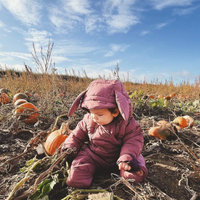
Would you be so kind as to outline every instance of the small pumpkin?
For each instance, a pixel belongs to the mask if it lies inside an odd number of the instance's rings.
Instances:
[[[33,95],[29,92],[27,91],[23,94],[26,94],[29,98]]]
[[[180,99],[180,100],[185,98],[185,95],[181,94],[181,96],[180,94],[178,98]]]
[[[151,127],[148,132],[148,133],[150,136],[158,138],[162,140],[166,140],[170,135],[171,137],[171,133],[169,129],[168,128],[156,127]]]
[[[6,94],[10,92],[11,91],[5,88],[1,88],[0,91],[0,93],[6,93]]]
[[[13,99],[13,103],[15,103],[15,101],[19,99],[23,99],[28,100],[28,96],[24,93],[18,93],[14,95]]]
[[[154,99],[156,98],[152,95],[148,95],[148,98],[153,99]]]
[[[171,124],[168,122],[164,120],[161,120],[156,123],[156,124],[161,127],[166,127],[167,128],[171,127]]]
[[[59,93],[59,97],[62,97],[60,98],[64,97],[64,93]]]
[[[158,94],[158,99],[161,98],[163,98],[163,95],[161,93],[159,96]]]
[[[176,96],[176,93],[171,93],[173,94],[170,94],[171,99],[172,98]]]
[[[44,144],[44,147],[46,151],[49,155],[53,155],[53,154],[57,148],[59,148],[62,143],[64,142],[67,137],[67,135],[65,135],[61,134],[60,130],[56,130],[52,132],[48,137]]]
[[[54,131],[49,134],[46,140],[43,144],[44,147],[48,155],[53,155],[57,148],[58,149],[60,146],[65,140],[71,132],[68,127],[68,123],[62,123],[61,127],[60,128],[60,129]]]
[[[170,100],[172,98],[168,95],[164,97],[166,100]]]
[[[188,115],[186,115],[182,117],[185,118],[187,122],[187,126],[192,128],[194,124],[194,119]]]
[[[181,127],[179,128],[184,128],[188,126],[187,120],[183,117],[179,116],[180,117],[176,117],[173,121],[173,122],[175,125]]]
[[[24,103],[27,103],[27,100],[25,99],[19,99],[15,101],[14,106],[16,107]]]
[[[17,116],[21,116],[26,124],[30,124],[35,123],[38,119],[39,115],[37,107],[31,103],[27,102],[25,103],[23,103],[18,106],[17,107],[16,112],[15,110],[15,115]]]
[[[9,96],[5,93],[1,93],[0,96],[0,103],[3,104],[7,104],[11,101],[10,100]]]

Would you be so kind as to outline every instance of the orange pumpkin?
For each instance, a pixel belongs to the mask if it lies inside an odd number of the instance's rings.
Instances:
[[[166,140],[171,134],[170,130],[167,128],[155,127],[151,127],[148,132],[148,133],[150,136],[158,138],[162,140]]]
[[[148,95],[148,98],[152,99],[156,98],[152,95]]]
[[[172,98],[176,96],[176,93],[171,93],[173,94],[170,94],[171,99]]]
[[[28,96],[26,94],[22,93],[18,93],[14,95],[13,99],[13,103],[15,103],[15,101],[19,99],[23,99],[28,100]]]
[[[194,124],[194,119],[188,115],[186,115],[182,117],[185,118],[187,122],[187,126],[191,127],[192,128]]]
[[[30,92],[26,91],[25,94],[29,97],[33,96],[32,95]]]
[[[10,100],[9,96],[5,93],[1,93],[0,96],[0,103],[3,104],[7,104],[11,101]]]
[[[179,94],[179,98],[180,100],[185,98],[185,95],[181,94],[180,96]]]
[[[170,100],[171,98],[169,95],[164,97],[166,100]]]
[[[15,101],[14,106],[16,107],[24,103],[27,103],[27,100],[23,99],[19,99]]]
[[[162,93],[161,95],[158,95],[158,98],[163,98],[163,97]]]
[[[0,91],[0,93],[6,93],[6,94],[11,91],[5,88],[1,88]]]
[[[57,148],[61,147],[60,146],[65,140],[68,136],[66,135],[61,134],[60,130],[56,130],[54,131],[48,136],[46,141],[44,143],[44,147],[46,151],[49,155],[53,155],[53,154]]]
[[[177,126],[182,127],[180,128],[184,128],[188,126],[187,121],[184,117],[178,116],[180,117],[175,118],[173,121],[173,123]]]
[[[167,128],[171,126],[172,125],[168,122],[164,120],[161,120],[157,122],[157,125],[161,127],[166,127]]]
[[[39,115],[37,107],[31,103],[27,102],[28,103],[23,103],[18,106],[15,112],[15,115],[18,116],[22,116],[23,119],[26,124],[30,124],[35,123],[38,119]]]
[[[58,149],[60,146],[65,140],[71,132],[71,130],[69,130],[68,123],[62,123],[61,128],[58,130],[56,130],[49,134],[49,135],[46,140],[43,144],[44,147],[46,151],[49,155],[53,155],[57,148]]]
[[[64,97],[64,93],[59,93],[59,97]]]

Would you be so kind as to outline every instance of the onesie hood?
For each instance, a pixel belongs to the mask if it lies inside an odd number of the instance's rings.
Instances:
[[[94,109],[115,108],[119,107],[118,108],[124,120],[128,120],[131,115],[132,117],[132,111],[130,98],[129,97],[125,90],[124,86],[120,81],[116,80],[107,80],[97,79],[90,83],[90,84],[86,90],[79,94],[73,103],[69,111],[69,116],[71,116],[76,110],[79,107],[86,110]]]

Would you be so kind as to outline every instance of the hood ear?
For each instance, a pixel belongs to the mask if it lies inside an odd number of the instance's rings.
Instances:
[[[130,115],[129,106],[129,102],[127,98],[121,93],[117,91],[115,91],[115,96],[117,105],[120,112],[120,113],[126,122],[129,118],[129,113]]]
[[[70,109],[69,108],[68,116],[70,116],[75,112],[79,105],[84,96],[87,91],[86,89],[85,91],[81,92],[76,98],[73,103]]]

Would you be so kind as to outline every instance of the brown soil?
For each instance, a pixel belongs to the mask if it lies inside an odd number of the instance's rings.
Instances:
[[[105,172],[100,174],[95,175],[93,184],[90,189],[98,188],[113,192],[115,199],[120,198],[125,200],[140,199],[157,199],[200,200],[200,159],[200,130],[199,123],[196,123],[193,128],[186,128],[178,132],[176,137],[170,140],[163,141],[149,136],[148,131],[149,127],[153,126],[153,122],[160,120],[172,121],[177,115],[184,115],[180,112],[178,113],[168,110],[150,110],[144,108],[140,110],[134,110],[134,117],[140,124],[144,131],[144,148],[142,153],[146,160],[147,167],[149,172],[147,179],[143,183],[136,185],[130,180],[123,180],[115,173],[109,173]],[[36,157],[41,160],[44,156],[38,156],[34,148],[25,154],[10,162],[7,160],[14,158],[24,152],[28,147],[30,140],[42,132],[46,133],[51,129],[56,117],[46,118],[41,117],[39,123],[35,127],[32,125],[26,125],[17,119],[7,115],[12,111],[11,105],[1,107],[1,115],[8,118],[1,118],[0,139],[0,160],[1,164],[0,177],[0,199],[7,199],[14,187],[24,178],[25,174],[19,171],[24,166],[26,161]],[[29,179],[25,181],[10,199],[28,199],[26,192],[34,182],[37,177],[48,168],[43,167],[29,175]],[[48,195],[50,200],[59,200],[65,197],[72,192],[75,188],[69,188],[64,184],[63,186],[60,182],[55,185],[53,190]],[[69,124],[72,130],[83,115],[82,111],[77,111],[74,122]],[[200,115],[197,113],[187,113],[198,122]],[[58,121],[58,126],[67,119],[61,118]],[[54,172],[62,167],[59,165],[54,168]],[[63,178],[62,173],[59,172],[59,176]],[[64,162],[63,166],[66,167]]]

